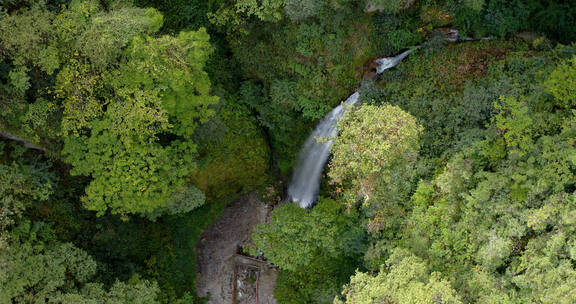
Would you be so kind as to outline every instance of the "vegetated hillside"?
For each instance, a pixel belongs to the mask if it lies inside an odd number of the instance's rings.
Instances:
[[[343,303],[371,303],[380,301],[430,303],[440,301],[447,303],[572,303],[574,289],[573,240],[575,149],[573,129],[573,82],[576,76],[573,48],[529,44],[518,39],[507,41],[494,40],[454,45],[439,49],[421,49],[406,61],[363,90],[364,104],[353,108],[339,124],[341,131],[335,141],[328,176],[330,180],[317,206],[310,213],[287,204],[274,211],[271,223],[260,227],[254,236],[255,245],[263,250],[269,260],[282,268],[277,289],[277,298],[284,303],[330,303],[336,294]]]
[[[247,191],[277,190],[266,195],[280,196],[300,146],[316,122],[360,85],[368,62],[377,56],[390,56],[415,45],[423,46],[393,70],[386,71],[377,81],[366,81],[360,90],[362,101],[341,121],[318,206],[308,211],[289,203],[274,210],[270,223],[259,226],[253,237],[255,250],[281,269],[275,294],[280,303],[437,303],[572,303],[576,295],[574,220],[576,64],[574,44],[576,4],[565,1],[465,1],[249,0],[171,1],[139,0],[41,1],[13,0],[0,3],[0,260],[0,303],[191,303],[201,301],[194,294],[196,243],[202,230],[220,215],[226,204]],[[444,33],[446,28],[458,28],[462,37],[493,36],[488,40],[447,45]]]

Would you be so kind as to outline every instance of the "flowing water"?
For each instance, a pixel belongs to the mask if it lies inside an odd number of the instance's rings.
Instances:
[[[291,182],[288,188],[288,194],[291,200],[298,203],[301,208],[311,208],[316,201],[320,187],[322,171],[330,155],[330,148],[333,142],[332,138],[337,135],[337,122],[345,113],[346,107],[353,106],[358,100],[361,94],[357,91],[341,104],[336,107],[321,120],[307,139],[299,153],[296,165],[293,174]],[[379,74],[397,65],[413,51],[418,47],[414,47],[394,57],[381,58],[376,60],[377,65],[375,73]]]

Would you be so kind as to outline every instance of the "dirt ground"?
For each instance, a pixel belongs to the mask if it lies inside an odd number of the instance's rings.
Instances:
[[[198,244],[197,273],[196,289],[199,296],[208,298],[208,304],[231,304],[234,292],[234,271],[237,264],[237,249],[248,241],[253,228],[258,223],[265,222],[270,208],[258,199],[257,194],[248,194],[232,204],[224,210],[222,217],[215,222],[204,231]],[[256,304],[257,297],[259,304],[276,304],[273,292],[278,271],[264,263],[257,264],[260,269],[258,276],[258,296],[248,302],[242,301],[244,303]]]

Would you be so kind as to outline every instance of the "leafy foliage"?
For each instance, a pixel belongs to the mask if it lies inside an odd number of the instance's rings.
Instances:
[[[540,222],[550,213],[570,214],[550,207],[560,199],[568,205],[573,182],[573,163],[570,159],[574,154],[573,140],[559,126],[565,124],[558,121],[570,116],[569,111],[554,106],[558,101],[542,93],[542,87],[550,81],[538,76],[544,71],[550,71],[547,61],[525,58],[503,61],[513,69],[521,69],[527,72],[506,76],[512,96],[503,96],[496,102],[494,115],[484,136],[460,148],[458,153],[449,154],[448,161],[435,171],[431,178],[422,180],[412,198],[413,209],[406,218],[398,241],[384,239],[376,244],[389,243],[382,251],[373,250],[367,257],[374,264],[390,254],[395,246],[404,246],[427,262],[431,271],[441,273],[448,278],[462,301],[474,303],[495,302],[508,303],[541,301],[545,303],[563,302],[560,294],[569,295],[571,276],[563,266],[563,258],[558,258],[557,263],[540,264],[536,262],[541,256],[533,256],[533,246],[545,246],[540,240],[560,237],[568,226],[559,227],[551,221]],[[562,276],[566,279],[561,283],[552,279],[545,284],[539,280],[552,273]],[[542,249],[539,254],[565,252],[561,247],[548,247],[547,251]],[[525,69],[536,63],[538,68]],[[536,292],[537,287],[548,290]],[[572,241],[563,239],[567,244]]]
[[[258,128],[257,121],[245,106],[227,101],[219,110],[216,118],[200,126],[195,135],[200,145],[199,150],[199,167],[191,176],[194,183],[212,199],[221,199],[232,196],[239,192],[251,190],[268,182],[268,175],[267,171],[269,166],[270,151],[262,130]]]
[[[363,201],[363,205],[373,217],[384,218],[374,214],[383,211],[389,213],[394,213],[393,209],[403,209],[399,205],[409,190],[410,173],[417,158],[419,147],[419,138],[422,128],[412,116],[397,107],[389,105],[377,106],[365,105],[356,110],[352,108],[348,114],[338,122],[338,128],[343,131],[335,138],[332,150],[333,155],[330,165],[329,176],[333,182],[338,184],[345,188],[343,200],[349,205],[354,204],[359,196]],[[379,219],[370,224],[372,230],[379,231],[382,224]]]
[[[101,69],[111,64],[115,64],[120,56],[123,50],[132,40],[136,36],[141,33],[153,34],[158,31],[162,24],[162,15],[152,8],[146,10],[137,8],[121,8],[110,12],[101,12],[93,14],[85,30],[81,33],[76,42],[76,48],[80,52],[89,60],[94,68]]]
[[[436,273],[430,274],[424,261],[402,250],[396,250],[390,257],[386,264],[386,269],[383,265],[379,274],[375,278],[365,273],[357,273],[351,279],[350,284],[344,287],[343,295],[346,300],[343,302],[337,299],[333,303],[349,303],[368,304],[377,302],[406,303],[449,303],[453,304],[462,303],[459,297],[448,281],[441,278],[440,274]]]
[[[364,234],[358,225],[358,214],[345,211],[337,202],[331,199],[321,198],[316,207],[309,211],[298,207],[294,204],[283,205],[273,211],[270,223],[257,226],[252,236],[256,249],[263,251],[270,262],[280,267],[281,271],[275,294],[279,301],[283,301],[287,303],[329,303],[337,293],[340,287],[354,270],[354,258],[363,250],[364,242]]]
[[[49,75],[53,74],[60,64],[59,59],[59,51],[56,43],[54,31],[52,29],[52,21],[55,17],[54,13],[41,8],[39,5],[27,10],[23,10],[2,18],[0,25],[0,41],[2,41],[2,45],[9,53],[18,66],[33,65],[37,67]],[[14,35],[15,32],[23,34],[19,35]]]
[[[31,137],[37,142],[41,140],[35,131],[41,128],[48,129],[41,135],[54,138],[58,132],[58,116],[61,115],[65,159],[74,166],[72,174],[92,176],[93,182],[86,188],[85,206],[102,214],[110,208],[114,213],[150,215],[163,208],[173,195],[185,191],[185,178],[193,171],[196,146],[191,139],[195,127],[214,113],[207,106],[217,103],[218,98],[210,95],[210,81],[204,69],[211,51],[208,35],[204,29],[193,32],[182,32],[177,36],[151,37],[162,25],[162,16],[154,9],[135,8],[121,5],[112,10],[103,10],[96,1],[76,2],[56,13],[38,5],[3,18],[0,24],[3,47],[8,51],[14,66],[9,75],[14,97],[24,97],[31,88],[29,72],[40,70],[48,75],[56,74],[53,89],[54,95],[47,98],[38,98],[26,108],[20,119],[24,124],[23,133]],[[12,35],[8,32],[16,27],[27,35]],[[197,205],[200,200],[186,208],[172,207],[171,210],[189,210],[192,205]],[[48,84],[46,89],[50,94],[52,89]]]
[[[26,217],[33,210],[53,199],[57,191],[58,180],[50,167],[37,158],[32,158],[16,145],[11,147],[2,147],[2,157],[0,163],[0,173],[2,177],[0,215],[0,301],[8,303],[38,303],[42,302],[87,303],[124,303],[132,300],[144,303],[156,303],[156,298],[159,291],[155,283],[136,278],[127,284],[119,281],[108,290],[100,283],[91,283],[98,271],[98,264],[87,252],[70,243],[56,240],[56,232],[47,222],[33,221]]]
[[[499,112],[495,118],[495,127],[502,133],[508,149],[508,151],[522,155],[523,151],[529,150],[532,145],[532,139],[534,131],[532,128],[533,122],[528,112],[529,108],[513,98],[501,98],[503,105],[497,104],[495,105],[495,109]]]
[[[574,106],[576,93],[574,89],[576,86],[576,57],[559,65],[556,68],[551,74],[548,80],[546,81],[545,86],[548,92],[552,94],[561,105],[567,108],[571,108]]]
[[[450,303],[523,303],[527,302],[570,303],[573,288],[572,242],[571,206],[574,187],[574,121],[571,104],[570,59],[553,60],[546,54],[525,51],[523,45],[495,42],[450,47],[446,53],[428,52],[414,62],[410,60],[384,76],[385,86],[374,83],[360,92],[368,95],[361,107],[348,112],[339,125],[340,134],[334,139],[333,156],[328,174],[337,184],[331,191],[341,203],[348,203],[348,209],[355,211],[357,197],[368,197],[359,208],[362,222],[368,222],[371,244],[365,249],[364,266],[374,270],[375,274],[356,272],[335,303],[367,303],[387,301],[398,303],[435,303],[438,299]],[[293,291],[299,283],[316,281],[314,270],[300,266],[311,257],[322,258],[301,243],[298,252],[305,252],[305,257],[293,255],[280,260],[291,270],[282,272],[276,295],[288,303],[321,302],[326,300]],[[275,249],[262,246],[264,254],[272,261],[277,258]],[[299,241],[305,235],[315,235],[308,230],[298,230]],[[332,262],[347,265],[355,263],[332,257]],[[287,212],[281,214],[287,223],[295,215]],[[325,267],[326,278],[335,276]],[[282,245],[283,252],[297,252]],[[332,286],[330,278],[323,287]],[[290,245],[298,243],[290,236]],[[273,219],[269,225],[274,227],[277,220]],[[421,121],[425,128],[419,127],[416,121]],[[257,234],[253,239],[263,242]]]
[[[285,10],[286,14],[291,20],[295,21],[299,21],[317,15],[325,3],[321,0],[285,0]]]
[[[347,1],[329,3],[309,1],[287,1],[284,11],[289,11],[294,4],[317,7],[318,18],[306,18],[297,23],[281,21],[269,26],[264,30],[260,30],[266,23],[259,25],[256,21],[239,26],[232,22],[222,24],[227,31],[227,38],[233,55],[246,80],[241,87],[242,100],[257,113],[260,122],[269,132],[274,150],[279,152],[276,161],[281,169],[285,171],[291,166],[299,147],[315,121],[321,118],[336,104],[347,97],[352,87],[357,84],[361,71],[355,69],[375,54],[374,44],[369,39],[369,18],[363,14],[360,8]],[[305,11],[298,10],[299,15]]]
[[[576,120],[574,110],[576,51],[569,44],[576,39],[576,6],[566,1],[542,0],[520,1],[484,0],[443,1],[259,0],[162,1],[150,0],[123,1],[5,0],[0,5],[0,137],[0,212],[0,302],[125,303],[194,303],[195,247],[203,229],[240,193],[257,189],[273,179],[286,180],[300,145],[315,123],[356,88],[361,79],[373,78],[374,58],[394,55],[413,45],[422,45],[394,69],[361,86],[362,106],[342,119],[328,176],[335,183],[323,185],[321,202],[311,211],[284,204],[273,212],[270,224],[259,226],[253,237],[256,248],[281,269],[275,294],[280,303],[331,303],[343,285],[347,287],[335,303],[462,303],[571,303],[575,297],[574,189]],[[457,44],[446,43],[447,28],[459,29],[460,38],[488,36],[506,38]]]
[[[327,254],[333,256],[354,254],[354,250],[358,250],[358,246],[350,246],[354,244],[359,244],[359,240],[355,240],[361,235],[361,231],[353,226],[355,216],[345,214],[343,209],[332,199],[322,199],[315,208],[309,212],[292,204],[284,205],[275,210],[269,224],[258,226],[252,238],[256,247],[266,253],[267,258],[276,265],[285,270],[293,270],[299,267],[308,265],[319,255]],[[288,234],[292,242],[285,242]]]
[[[274,292],[275,297],[279,302],[292,304],[319,303],[331,303],[336,295],[340,292],[342,285],[349,280],[349,276],[355,272],[356,263],[353,258],[322,256],[318,256],[310,264],[292,271],[281,270],[279,274]]]

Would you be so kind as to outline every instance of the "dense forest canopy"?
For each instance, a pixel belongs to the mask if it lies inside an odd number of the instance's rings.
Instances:
[[[245,252],[280,269],[274,295],[278,303],[576,303],[576,2],[552,0],[187,0],[5,0],[0,3],[0,303],[204,303],[195,293],[197,244],[204,229],[217,219],[228,204],[250,191],[273,207],[268,222],[256,226]],[[339,132],[334,141],[318,201],[310,211],[282,200],[300,147],[316,123],[355,90],[360,90],[360,103],[346,108],[346,114],[338,123]],[[395,55],[416,45],[420,45],[399,65],[375,78],[375,58]],[[462,44],[448,42],[450,29],[457,29]]]

